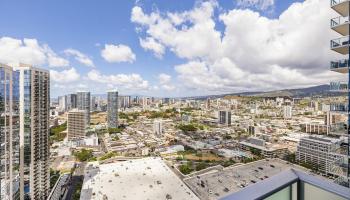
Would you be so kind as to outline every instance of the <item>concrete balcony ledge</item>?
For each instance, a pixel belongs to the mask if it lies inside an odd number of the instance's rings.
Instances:
[[[344,36],[346,37],[343,37],[331,40],[330,42],[330,46],[331,50],[332,50],[344,55],[349,54],[349,36]]]
[[[349,13],[349,6],[350,0],[331,0],[330,3],[331,8],[341,15],[343,16],[347,16]]]
[[[349,16],[343,17],[344,16],[341,16],[331,19],[330,23],[331,29],[335,31],[344,36],[349,35]]]

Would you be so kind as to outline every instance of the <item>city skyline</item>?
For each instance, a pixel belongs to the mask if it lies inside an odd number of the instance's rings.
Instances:
[[[78,200],[137,199],[228,200],[255,199],[350,200],[350,0],[189,0],[178,1],[148,0],[88,2],[81,0],[70,2],[38,0],[30,3],[2,0],[0,6],[0,99],[0,200]]]
[[[330,39],[333,34],[329,29],[327,20],[334,15],[329,9],[328,1],[310,0],[305,2],[264,0],[250,1],[243,0],[233,1],[186,1],[175,5],[160,1],[145,1],[116,2],[108,1],[103,4],[85,3],[83,7],[78,3],[58,3],[36,2],[32,4],[9,2],[3,3],[4,11],[0,15],[1,34],[0,43],[0,62],[5,64],[20,62],[36,65],[50,70],[52,79],[51,96],[55,97],[80,90],[87,90],[94,94],[101,94],[116,87],[121,94],[134,95],[179,97],[281,89],[327,84],[330,76],[337,80],[343,79],[337,73],[327,72],[327,62],[337,56],[333,53],[329,53],[327,43],[317,42]],[[21,15],[9,18],[5,17],[15,9]],[[241,26],[238,21],[245,21],[253,26]],[[302,41],[295,45],[295,40]],[[57,14],[61,11],[65,16]],[[313,55],[308,54],[311,50]],[[313,40],[308,39],[312,36]]]

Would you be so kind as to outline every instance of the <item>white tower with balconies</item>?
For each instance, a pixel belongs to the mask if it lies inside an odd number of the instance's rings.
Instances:
[[[342,112],[347,115],[348,119],[346,124],[347,130],[345,130],[345,134],[348,138],[348,142],[347,146],[345,150],[347,155],[345,155],[335,161],[331,171],[337,178],[338,182],[350,186],[350,177],[349,179],[350,171],[350,149],[349,145],[350,139],[350,126],[349,128],[350,120],[350,111],[349,107],[350,101],[350,91],[348,88],[350,81],[349,64],[350,56],[349,52],[350,48],[350,37],[349,33],[350,28],[349,17],[350,0],[331,0],[331,8],[336,11],[339,16],[331,19],[330,23],[331,29],[340,34],[342,36],[336,39],[332,39],[330,43],[330,48],[334,51],[345,56],[345,59],[340,60],[336,61],[331,61],[330,69],[333,71],[348,75],[348,82],[335,84],[336,83],[331,83],[331,90],[344,91],[348,93],[348,100],[347,104],[339,104],[331,105],[331,111]]]

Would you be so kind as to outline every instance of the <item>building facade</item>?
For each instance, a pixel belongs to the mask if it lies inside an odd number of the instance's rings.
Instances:
[[[58,96],[59,110],[61,112],[65,112],[67,109],[67,97],[65,96],[60,96],[59,98]]]
[[[288,105],[285,105],[283,108],[283,115],[284,119],[291,119],[292,117],[292,106]]]
[[[117,128],[118,126],[118,92],[116,91],[109,91],[107,94],[107,119],[108,127],[111,128]]]
[[[19,137],[20,145],[20,199],[44,200],[48,197],[50,188],[49,151],[49,130],[50,88],[50,80],[49,71],[41,69],[28,65],[22,65],[14,69],[19,73],[19,112],[20,124],[19,128],[20,138]]]
[[[91,110],[89,111],[93,112],[97,110],[96,97],[95,96],[91,96],[91,99],[90,104],[91,102],[90,108]]]
[[[124,109],[129,108],[131,104],[131,97],[129,96],[118,96],[119,106],[119,108]]]
[[[330,20],[330,25],[331,29],[341,35],[339,38],[333,39],[330,42],[330,49],[344,56],[344,59],[338,60],[334,60],[330,62],[330,70],[347,75],[347,88],[350,83],[350,72],[349,74],[350,67],[349,63],[350,57],[350,37],[349,33],[350,29],[349,16],[349,10],[350,6],[348,0],[331,0],[330,3],[331,8],[338,14],[338,16]],[[336,173],[338,177],[337,182],[345,185],[350,186],[350,145],[349,147],[350,139],[350,106],[350,90],[344,89],[344,83],[343,87],[339,87],[338,91],[342,91],[347,93],[347,103],[335,103],[330,105],[330,110],[336,112],[342,113],[347,116],[347,119],[345,135],[347,135],[347,145],[344,145],[346,149],[344,155],[346,155],[345,159],[340,158],[339,160],[335,161],[332,168],[334,173]],[[329,88],[332,90],[333,88]]]
[[[77,107],[77,95],[75,94],[69,94],[67,95],[66,96],[66,106],[68,111]]]
[[[91,102],[90,92],[77,92],[77,109],[80,110],[85,110],[86,112],[86,126],[87,128],[90,124],[90,112],[91,108],[90,107],[91,105],[90,100]]]
[[[218,112],[218,121],[219,119],[218,123],[221,124],[228,126],[232,125],[231,124],[231,111],[226,110],[222,110]]]
[[[19,153],[19,117],[18,113],[19,109],[18,78],[18,73],[14,72],[11,67],[6,65],[0,64],[0,190],[0,199],[5,200],[19,199],[19,164],[20,160]]]
[[[73,141],[77,140],[84,139],[86,135],[86,111],[84,110],[80,110],[74,109],[70,111],[69,111],[67,115],[67,132],[68,130],[67,136],[69,141]]]
[[[163,124],[162,120],[155,120],[153,125],[154,133],[157,135],[163,135]]]
[[[341,147],[342,141],[341,139],[331,138],[325,136],[315,135],[316,136],[303,137],[298,144],[296,154],[296,160],[301,164],[306,164],[313,167],[316,170],[326,175],[332,175],[332,171],[331,171],[334,161],[345,156],[336,152]]]

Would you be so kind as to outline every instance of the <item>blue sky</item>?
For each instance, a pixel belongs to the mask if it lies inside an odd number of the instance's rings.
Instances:
[[[232,54],[238,54],[231,57],[227,53],[217,52],[213,56],[211,52],[222,51],[214,47],[230,50],[229,44],[224,43],[224,34],[232,38],[242,38],[238,32],[242,27],[235,32],[235,24],[228,19],[225,23],[221,18],[222,14],[232,18],[240,17],[245,21],[254,20],[255,26],[260,28],[256,30],[264,32],[270,28],[278,30],[284,28],[278,17],[297,1],[285,0],[233,0],[205,1],[185,0],[181,1],[161,0],[144,0],[134,1],[128,0],[82,1],[32,1],[0,0],[0,38],[8,38],[0,43],[0,54],[4,52],[15,56],[8,58],[0,55],[0,62],[6,63],[21,62],[29,62],[52,70],[52,96],[60,95],[78,90],[89,90],[95,93],[103,93],[110,88],[117,88],[124,94],[140,94],[154,96],[176,96],[199,95],[244,91],[278,89],[279,81],[275,80],[266,84],[266,88],[261,86],[269,76],[275,76],[271,70],[279,70],[286,74],[293,74],[297,77],[308,69],[313,70],[315,66],[309,66],[314,60],[303,63],[292,62],[285,55],[273,56],[267,60],[261,59],[267,55],[262,55],[256,58],[259,65],[269,68],[269,72],[257,68],[257,63],[241,60],[238,55],[249,54],[253,47],[247,44],[245,49],[233,48]],[[190,15],[181,15],[182,19],[180,24],[172,24],[172,28],[160,26],[159,20],[170,20],[168,13],[177,14],[194,11],[197,7],[200,14],[207,14],[209,8],[214,10],[207,19],[195,21]],[[197,43],[195,35],[181,32],[196,26],[210,26],[210,22],[216,23],[214,27],[199,29],[213,31],[213,38],[205,37]],[[325,74],[321,71],[310,81],[301,80],[292,85],[282,82],[280,87],[306,86],[323,83]],[[270,35],[262,36],[251,36],[258,41],[275,40],[279,32],[271,31]],[[292,16],[299,18],[298,9],[309,9],[305,2],[294,8]],[[200,45],[216,39],[215,33],[219,34],[220,46],[213,44],[213,46]],[[152,13],[156,15],[156,22],[144,22]],[[140,40],[147,41],[156,41],[149,44],[148,49],[140,45]],[[172,29],[174,41],[162,34]],[[103,50],[107,49],[106,45],[114,45],[107,53],[105,58],[102,54]],[[34,40],[39,44],[35,45],[26,44],[25,38]],[[234,83],[244,81],[243,76],[249,77],[248,84]],[[179,52],[185,47],[191,48],[188,54]],[[255,78],[262,80],[261,84],[253,84]],[[140,8],[142,15],[136,16],[136,8]],[[305,33],[297,33],[308,37],[309,31]],[[54,64],[49,58],[58,58]],[[318,0],[311,0],[308,2],[316,4]],[[195,37],[193,45],[189,36]],[[240,9],[245,11],[240,13],[233,12]],[[20,42],[10,48],[7,46],[15,43]],[[197,65],[200,76],[196,76]],[[73,71],[76,76],[68,77]],[[321,10],[313,10],[313,12],[324,12]],[[134,8],[134,20],[131,20]],[[226,31],[232,26],[232,32]],[[207,34],[198,31],[198,35]],[[279,42],[283,44],[284,37]],[[227,15],[232,11],[232,16]],[[328,45],[327,39],[324,44]]]

